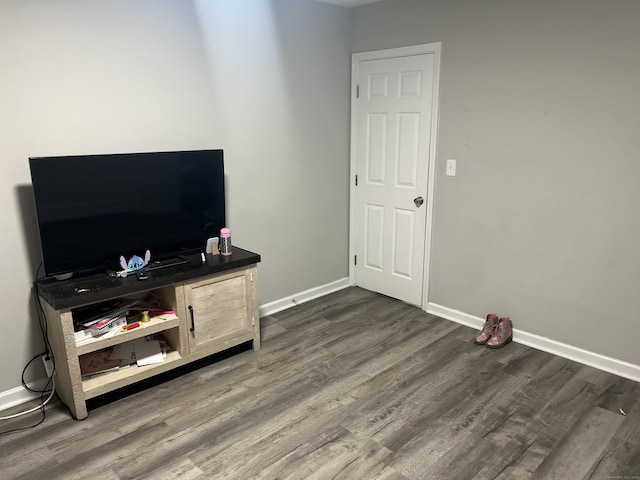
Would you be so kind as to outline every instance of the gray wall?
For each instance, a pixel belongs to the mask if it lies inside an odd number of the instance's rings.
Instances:
[[[357,52],[442,41],[441,98],[429,301],[481,317],[492,311],[511,317],[518,329],[640,365],[639,279],[640,275],[640,187],[638,116],[640,109],[640,28],[640,3],[635,1],[549,0],[530,2],[507,0],[391,0],[354,10],[352,29],[352,52]],[[457,177],[444,177],[445,159],[458,159]]]
[[[28,359],[42,350],[30,289],[40,257],[27,157],[32,156],[210,148],[225,148],[229,222],[235,244],[262,254],[260,270],[260,303],[265,303],[348,276],[348,238],[349,10],[306,0],[225,0],[188,2],[183,0],[56,0],[5,0],[0,3],[0,164],[3,186],[0,190],[0,250],[3,254],[0,296],[3,312],[0,318],[0,394],[20,385],[20,374]],[[27,377],[44,377],[42,369]]]

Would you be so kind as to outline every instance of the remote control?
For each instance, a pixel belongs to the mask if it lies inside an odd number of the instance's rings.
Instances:
[[[136,276],[138,280],[146,280],[148,279],[148,275],[143,271],[136,271]]]

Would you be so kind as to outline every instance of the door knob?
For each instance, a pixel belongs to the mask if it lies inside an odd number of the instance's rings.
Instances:
[[[414,204],[415,202],[416,207],[420,207],[424,202],[424,201],[423,197],[419,196],[414,199]]]

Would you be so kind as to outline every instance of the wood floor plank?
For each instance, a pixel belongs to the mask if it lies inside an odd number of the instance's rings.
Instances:
[[[140,474],[135,477],[136,480],[151,480],[164,479],[168,480],[172,479],[187,480],[208,480],[210,477],[201,470],[187,458],[174,458],[171,462],[150,469],[146,472]],[[118,480],[125,480],[126,476],[121,475]]]
[[[351,435],[346,439],[349,441],[348,446],[341,455],[335,456],[331,462],[326,462],[306,477],[309,480],[322,480],[328,478],[339,480],[364,479],[373,479],[388,475],[390,468],[385,463],[391,454],[391,451],[371,440],[363,442],[355,436]],[[399,473],[395,472],[398,477]]]
[[[608,387],[596,400],[594,405],[607,409],[617,414],[624,412],[633,413],[634,405],[640,396],[640,383],[629,382],[621,378],[615,378]]]
[[[0,461],[2,475],[6,478],[18,478],[26,473],[30,471],[42,471],[50,465],[55,463],[55,458],[41,439],[30,437],[28,442],[16,442],[16,445],[7,444],[3,445],[0,451]],[[25,459],[29,459],[28,466]]]
[[[491,389],[487,379],[499,371],[490,367],[488,363],[482,364],[478,363],[477,358],[457,350],[448,343],[435,342],[408,359],[400,366],[381,373],[370,382],[370,390],[367,394],[368,400],[364,403],[352,428],[372,437],[394,450],[398,450],[419,431],[432,425],[440,419],[455,415],[460,421],[465,422],[459,408],[461,399],[469,399]],[[407,370],[407,366],[412,365],[415,358],[416,362],[413,369]],[[385,388],[375,393],[379,384]],[[433,361],[437,362],[438,368],[433,368]]]
[[[531,478],[535,472],[543,462],[546,457],[546,453],[534,450],[535,448],[528,447],[518,455],[510,462],[501,466],[503,470],[495,477],[495,480],[527,480]]]
[[[51,478],[83,478],[82,472],[85,479],[94,474],[91,472],[101,472],[114,471],[117,475],[119,465],[141,464],[149,454],[157,447],[158,439],[164,438],[168,429],[164,423],[146,425],[132,431],[115,440],[107,441],[92,450],[83,452],[76,455],[75,449],[71,448],[65,456],[47,469],[47,475]],[[72,447],[78,447],[82,443],[74,443]]]
[[[640,444],[620,441],[614,438],[611,442],[609,442],[601,456],[593,466],[592,469],[584,478],[588,480],[607,479],[632,479],[640,477]]]
[[[531,479],[552,480],[565,480],[569,478],[582,479],[589,475],[594,466],[600,458],[622,421],[621,416],[599,407],[593,407],[584,413],[579,420],[566,434],[562,440],[534,473]]]
[[[274,338],[287,332],[287,329],[280,325],[276,319],[272,317],[269,316],[260,318],[261,328],[261,341],[268,341]]]
[[[640,445],[640,395],[629,410],[624,413],[625,418],[615,435],[616,439],[621,441],[633,444]]]
[[[281,428],[260,438],[244,438],[239,442],[231,441],[216,455],[210,455],[210,452],[201,450],[192,455],[193,460],[213,478],[275,478],[279,476],[283,478],[296,478],[297,474],[310,475],[317,467],[314,458],[318,456],[317,452],[328,445],[335,446],[343,443],[342,439],[349,436],[349,432],[342,427],[332,423],[326,424],[312,417],[298,417],[289,424],[282,424]],[[241,448],[246,457],[246,462],[237,462],[237,448]],[[313,435],[308,434],[313,430]]]

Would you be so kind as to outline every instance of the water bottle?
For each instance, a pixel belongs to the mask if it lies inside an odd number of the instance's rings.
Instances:
[[[222,228],[220,232],[220,249],[219,247],[220,252],[223,256],[227,256],[232,255],[232,248],[230,230],[229,228]]]

